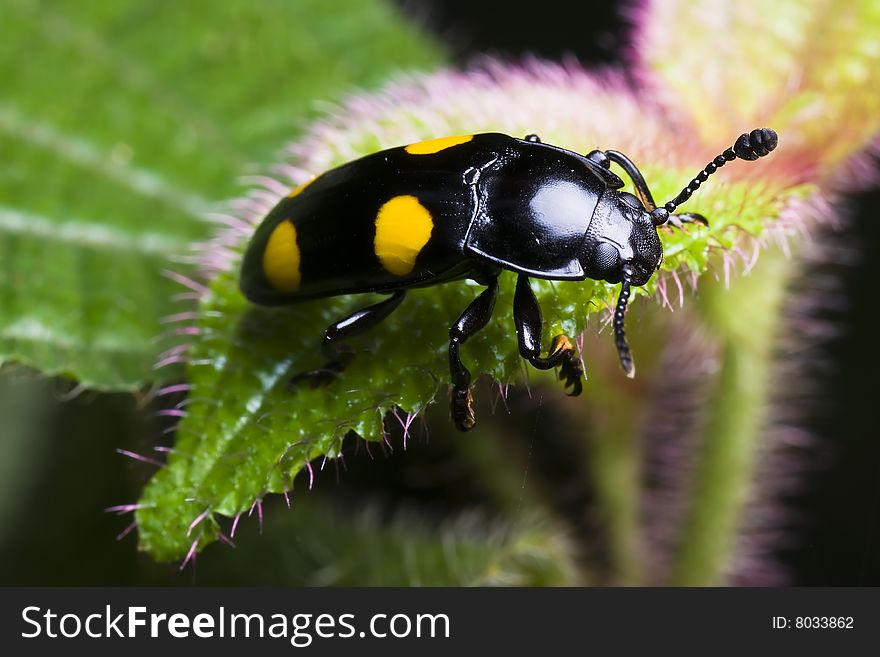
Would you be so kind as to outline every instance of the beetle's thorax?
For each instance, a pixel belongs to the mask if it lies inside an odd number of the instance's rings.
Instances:
[[[500,156],[482,170],[475,184],[475,210],[464,244],[464,253],[493,263],[503,268],[536,277],[557,280],[583,280],[584,273],[578,254],[599,198],[607,189],[607,182],[598,167],[576,154],[548,145],[517,140]]]
[[[629,264],[633,270],[632,285],[643,285],[649,280],[659,265],[662,258],[662,246],[656,230],[647,211],[637,198],[630,194],[609,189],[600,198],[585,237],[579,258],[588,277],[615,283],[621,281],[623,265]]]

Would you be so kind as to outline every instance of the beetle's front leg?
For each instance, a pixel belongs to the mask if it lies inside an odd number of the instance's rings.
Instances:
[[[470,390],[471,374],[461,361],[459,353],[459,346],[480,330],[485,327],[491,317],[498,291],[497,277],[489,283],[487,288],[469,305],[450,329],[449,360],[452,385],[450,404],[451,415],[456,428],[463,432],[471,429],[475,423]]]
[[[685,213],[671,214],[665,224],[680,230],[684,228],[684,224],[691,223],[698,223],[708,227],[709,223],[708,220],[702,215],[697,213],[687,212]]]
[[[568,395],[577,396],[582,392],[583,369],[576,349],[570,339],[563,334],[554,337],[548,357],[544,358],[540,357],[541,351],[542,319],[539,305],[530,286],[528,276],[519,274],[514,300],[514,320],[517,332],[520,354],[538,369],[550,369],[560,365],[559,379],[565,381],[565,389],[572,388]]]

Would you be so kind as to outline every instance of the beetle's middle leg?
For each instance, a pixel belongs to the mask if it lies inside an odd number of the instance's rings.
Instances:
[[[375,326],[390,315],[401,303],[406,294],[406,290],[397,290],[385,300],[358,310],[347,317],[329,326],[325,331],[321,349],[327,362],[320,368],[299,373],[293,376],[288,382],[291,387],[305,381],[314,388],[330,383],[342,373],[353,358],[353,351],[341,341],[361,333]]]
[[[690,212],[683,213],[671,214],[667,220],[666,224],[677,229],[684,229],[684,224],[691,223],[698,223],[708,227],[709,223],[708,220],[701,214]]]
[[[514,320],[517,332],[520,354],[538,369],[550,369],[560,365],[559,379],[565,381],[565,388],[571,388],[570,396],[578,396],[582,391],[583,369],[576,349],[570,339],[563,334],[556,336],[553,340],[549,354],[545,359],[541,357],[542,320],[540,307],[530,285],[528,276],[521,273],[518,277],[514,300]]]
[[[451,415],[456,428],[465,432],[474,426],[475,419],[472,407],[472,396],[470,391],[471,375],[460,359],[459,348],[466,340],[485,327],[492,315],[498,290],[497,277],[488,282],[488,287],[473,301],[468,306],[450,329],[449,360],[452,385],[450,404]]]

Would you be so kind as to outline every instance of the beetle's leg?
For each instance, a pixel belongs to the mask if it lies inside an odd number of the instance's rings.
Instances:
[[[361,333],[377,325],[395,310],[405,297],[406,290],[397,290],[383,301],[358,310],[345,318],[329,326],[325,331],[321,350],[327,361],[321,368],[302,372],[293,376],[288,382],[291,387],[306,381],[314,388],[330,383],[342,373],[353,358],[353,351],[341,341]]]
[[[679,229],[683,229],[685,223],[698,223],[708,227],[709,223],[708,221],[703,215],[696,213],[687,212],[685,213],[681,213],[669,215],[666,224]]]
[[[536,134],[527,134],[524,138],[525,141],[536,143],[541,143],[541,141],[540,137]]]
[[[456,428],[462,431],[470,430],[475,423],[470,390],[471,374],[461,361],[459,353],[459,346],[484,327],[488,322],[492,314],[498,290],[497,278],[489,283],[487,288],[473,301],[468,306],[450,329],[449,360],[452,385],[450,404],[451,415]]]
[[[540,357],[541,351],[542,320],[540,307],[529,283],[527,275],[519,274],[514,299],[514,320],[517,332],[520,354],[538,369],[550,369],[560,365],[559,379],[565,381],[565,389],[571,388],[570,396],[578,396],[582,390],[583,369],[576,349],[569,338],[563,334],[554,337],[548,357],[544,358]]]
[[[632,181],[636,195],[649,212],[653,211],[656,207],[656,204],[644,178],[635,164],[624,154],[613,150],[609,150],[604,152],[608,158],[623,168]]]

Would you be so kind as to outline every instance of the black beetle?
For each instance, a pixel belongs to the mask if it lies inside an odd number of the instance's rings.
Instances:
[[[535,134],[521,139],[494,133],[441,138],[378,152],[333,169],[292,191],[273,208],[257,229],[244,255],[240,283],[244,295],[255,304],[274,305],[350,293],[383,292],[391,296],[327,327],[321,348],[327,361],[321,368],[293,376],[291,385],[306,381],[315,387],[338,378],[352,357],[341,341],[381,322],[402,302],[407,289],[469,278],[487,287],[450,327],[451,414],[458,429],[468,431],[474,424],[469,372],[459,357],[459,346],[487,324],[493,309],[501,270],[518,272],[513,313],[521,355],[540,370],[560,366],[560,377],[575,396],[581,392],[582,369],[576,349],[565,335],[555,337],[547,357],[541,357],[542,317],[528,277],[556,280],[600,279],[621,285],[613,322],[616,345],[624,371],[631,377],[635,370],[624,332],[624,316],[631,286],[645,285],[660,265],[663,250],[656,227],[707,220],[693,213],[671,214],[717,169],[735,158],[754,160],[771,152],[777,145],[777,133],[767,128],[748,132],[704,168],[673,200],[658,208],[638,168],[622,152],[594,150],[585,156],[541,142]],[[620,191],[625,182],[609,169],[613,161],[631,178],[636,195]]]

